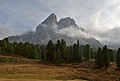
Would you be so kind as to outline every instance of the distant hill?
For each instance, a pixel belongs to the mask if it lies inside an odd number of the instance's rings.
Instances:
[[[63,18],[58,21],[57,22],[57,18],[55,14],[53,12],[49,17],[48,15],[48,19],[47,17],[42,23],[37,26],[35,31],[29,32],[27,32],[21,35],[17,36],[12,36],[8,37],[11,42],[15,42],[13,41],[20,42],[28,42],[36,44],[47,44],[48,41],[51,40],[54,42],[56,42],[56,40],[60,39],[64,39],[69,45],[75,43],[78,39],[80,42],[80,44],[85,45],[85,44],[89,44],[93,46],[102,46],[102,44],[97,40],[86,33],[84,32],[84,28],[78,27],[79,26],[75,23],[74,19],[73,19],[69,17]]]

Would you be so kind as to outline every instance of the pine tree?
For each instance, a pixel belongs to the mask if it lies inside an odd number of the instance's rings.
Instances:
[[[37,48],[38,55],[37,59],[41,60],[41,49],[39,45],[36,45],[36,50]]]
[[[56,49],[56,51],[61,48],[61,44],[60,40],[57,40]]]
[[[53,42],[50,40],[47,45],[46,48],[46,57],[47,59],[45,60],[52,61],[53,61],[54,57],[54,51],[55,51]]]
[[[61,40],[60,48],[62,59],[63,59],[63,63],[66,59],[66,43],[62,38]]]
[[[80,48],[79,39],[77,42],[77,61],[80,62],[82,60],[82,56],[80,52]]]
[[[74,62],[77,62],[77,57],[78,59],[77,52],[77,45],[75,43],[73,46],[73,57],[74,55],[73,59],[74,57]]]
[[[67,53],[66,58],[66,62],[69,63],[70,59],[70,46],[68,46],[66,47]]]
[[[61,52],[58,48],[57,52],[55,52],[55,60],[54,60],[56,64],[61,64],[62,60],[61,56]]]
[[[91,50],[91,56],[90,54],[92,60],[93,58],[94,60],[94,55],[93,48]]]
[[[89,60],[90,58],[91,49],[89,44],[86,44],[85,48],[84,49],[84,56],[86,60]]]
[[[32,49],[32,56],[30,56],[34,58],[32,59],[38,59],[39,57],[38,52],[35,46],[33,46]]]
[[[116,65],[119,69],[120,67],[120,47],[117,51],[116,60]]]
[[[0,39],[0,54],[2,54],[2,50],[1,41]]]
[[[9,43],[8,41],[7,48],[7,53],[9,54],[13,54],[14,53],[14,49],[12,43]]]
[[[82,57],[80,53],[80,48],[79,41],[78,39],[77,44],[75,43],[73,46],[74,55],[73,53],[74,56],[74,62],[80,62],[82,59]]]
[[[2,48],[0,46],[0,54],[2,54]]]
[[[110,64],[110,60],[107,47],[106,44],[103,48],[102,52],[103,54],[103,62],[106,69],[107,69],[108,66],[109,68]]]
[[[14,54],[17,54],[18,56],[18,50],[19,52],[18,47],[18,43],[14,42],[13,43]]]
[[[7,53],[7,40],[9,39],[6,38],[2,40],[1,43],[2,52],[3,54]]]
[[[44,45],[42,45],[40,46],[41,50],[41,59],[42,61],[46,61],[46,49]]]
[[[70,46],[70,56],[69,60],[70,58],[69,62],[72,63],[74,62],[74,53],[73,46]]]
[[[96,57],[95,64],[99,67],[103,67],[103,57],[101,48],[99,48],[97,52]]]
[[[112,49],[108,49],[109,59],[110,57],[110,62],[114,62],[115,58],[114,57],[114,53]]]

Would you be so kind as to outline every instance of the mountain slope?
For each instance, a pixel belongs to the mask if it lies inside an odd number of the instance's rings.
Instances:
[[[93,38],[83,31],[83,28],[78,27],[78,26],[72,18],[68,17],[60,19],[60,20],[58,23],[56,15],[53,13],[49,16],[47,16],[49,17],[45,19],[42,23],[37,26],[35,31],[31,32],[28,32],[19,36],[14,36],[8,37],[10,41],[15,42],[13,41],[20,42],[28,42],[36,44],[47,44],[48,41],[51,40],[54,42],[56,42],[56,40],[60,39],[64,39],[68,44],[72,44],[78,40],[79,40],[82,45],[83,43],[83,45],[88,43],[89,44],[93,46],[100,46],[102,45],[99,41],[94,38]]]

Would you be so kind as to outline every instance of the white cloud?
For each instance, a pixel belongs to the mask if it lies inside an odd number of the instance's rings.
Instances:
[[[88,24],[87,25],[87,32],[97,39],[101,41],[106,43],[109,42],[107,43],[112,42],[118,42],[120,41],[120,37],[117,35],[120,34],[120,29],[119,31],[120,27],[120,22],[119,24],[120,18],[120,11],[119,13],[120,9],[120,1],[118,0],[106,0],[104,7],[99,10],[93,14],[89,20],[90,20]]]
[[[113,0],[115,1],[111,0],[107,0],[106,3],[106,4],[103,9],[100,10],[93,15],[90,22],[92,24],[93,28],[93,29],[98,30],[102,32],[104,32],[117,26],[120,26],[120,22],[119,24],[120,18],[120,14],[119,16],[120,12],[119,13],[120,9],[120,1],[118,0]]]
[[[103,38],[107,38],[109,39],[105,41],[108,41],[114,42],[115,44],[115,42],[119,43],[120,41],[120,36],[119,35],[120,31],[120,27],[116,27],[112,29],[111,29],[104,33],[100,35],[102,39]],[[111,41],[111,40],[112,40],[113,41]],[[103,40],[103,42],[104,42],[104,41]]]
[[[60,29],[61,30],[57,31],[57,33],[66,35],[73,38],[89,38],[90,36],[84,32],[82,31],[80,30],[82,29],[78,29],[72,26],[69,27]]]

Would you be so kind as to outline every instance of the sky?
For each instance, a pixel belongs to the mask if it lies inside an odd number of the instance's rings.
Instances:
[[[18,35],[24,33],[25,31],[29,31],[34,30],[37,26],[39,24],[52,13],[55,13],[57,16],[58,20],[65,17],[70,17],[74,19],[79,27],[81,27],[85,28],[86,32],[100,41],[100,42],[105,43],[119,43],[120,41],[120,0],[0,0],[0,39],[1,39],[8,36],[14,35]]]

